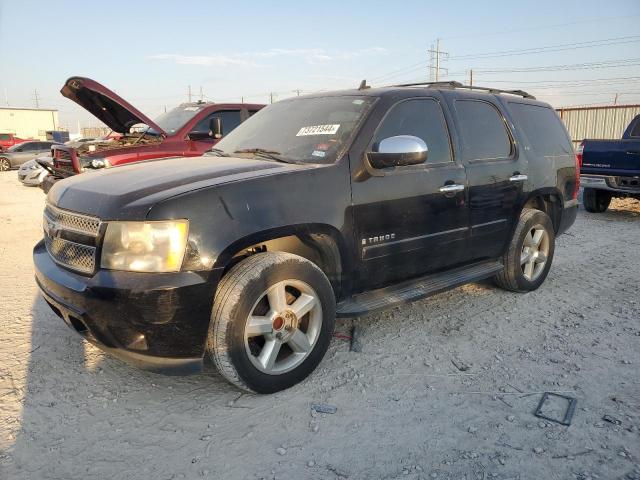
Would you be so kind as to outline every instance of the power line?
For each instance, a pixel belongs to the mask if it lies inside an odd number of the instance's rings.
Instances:
[[[531,67],[515,68],[502,69],[484,70],[476,70],[476,72],[487,74],[498,73],[515,73],[526,72],[549,71],[574,70],[621,67],[640,65],[640,58],[628,58],[630,59],[625,59],[605,61],[570,64],[552,65]]]
[[[633,36],[620,37],[598,40],[553,45],[523,49],[508,50],[473,54],[460,55],[450,57],[450,60],[460,60],[492,58],[542,53],[546,53],[583,48],[589,48],[639,42],[640,40],[640,35],[631,35]]]
[[[465,38],[472,37],[476,38],[486,36],[493,36],[507,34],[524,31],[531,31],[556,28],[595,22],[601,23],[606,21],[635,18],[640,16],[640,15],[620,15],[622,16],[603,17],[599,17],[555,24],[545,24],[536,26],[513,29],[501,29],[497,31],[472,33],[447,37],[443,39]]]

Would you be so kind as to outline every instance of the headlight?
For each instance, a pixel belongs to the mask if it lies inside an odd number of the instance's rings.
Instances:
[[[95,169],[107,168],[111,166],[108,160],[107,160],[103,158],[94,158],[85,166]]]
[[[37,163],[34,164],[29,166],[29,169],[34,170],[39,169],[37,168],[41,168],[41,166]]]
[[[188,233],[188,220],[183,220],[169,221],[137,222],[109,222],[107,228],[104,239],[101,258],[101,267],[107,269],[143,272],[175,272],[180,270],[184,257]]]

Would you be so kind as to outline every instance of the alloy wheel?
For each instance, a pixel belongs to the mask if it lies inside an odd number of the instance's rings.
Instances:
[[[11,166],[9,160],[5,158],[0,158],[0,171],[5,171],[9,170]]]
[[[262,293],[253,307],[245,325],[245,349],[253,365],[263,373],[278,375],[292,370],[301,364],[308,357],[319,337],[323,319],[321,301],[313,288],[304,282],[292,279],[278,282]]]
[[[532,227],[525,236],[520,259],[522,270],[525,278],[531,282],[535,281],[543,272],[548,259],[550,244],[549,235],[544,227],[538,224]]]

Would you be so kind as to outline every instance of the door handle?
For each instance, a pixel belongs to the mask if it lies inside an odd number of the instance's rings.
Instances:
[[[458,184],[448,184],[450,185],[445,185],[439,188],[439,192],[447,194],[448,193],[454,193],[464,191],[465,187],[464,185]]]
[[[523,174],[515,174],[509,178],[509,181],[514,182],[519,182],[526,181],[528,178],[528,176]]]

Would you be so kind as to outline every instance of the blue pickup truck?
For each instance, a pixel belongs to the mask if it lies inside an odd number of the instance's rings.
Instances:
[[[613,197],[630,197],[640,200],[640,115],[637,115],[628,126],[620,140],[584,140],[578,148],[577,155],[581,163],[581,184],[584,188],[583,201],[585,209],[590,212],[599,213],[606,211]]]

